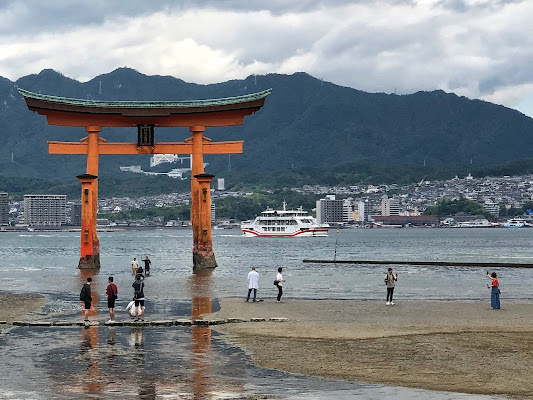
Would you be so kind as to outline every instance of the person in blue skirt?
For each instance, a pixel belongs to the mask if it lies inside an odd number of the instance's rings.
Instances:
[[[496,272],[491,272],[493,273],[489,275],[487,272],[487,277],[491,279],[491,284],[486,286],[491,290],[491,305],[492,309],[500,309],[500,296],[499,283]]]

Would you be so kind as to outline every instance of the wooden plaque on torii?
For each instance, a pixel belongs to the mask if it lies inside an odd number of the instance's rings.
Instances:
[[[203,164],[203,154],[224,154],[243,153],[242,141],[211,142],[204,134],[206,127],[242,125],[245,116],[253,114],[263,106],[267,96],[271,93],[271,89],[248,95],[219,99],[180,101],[98,101],[58,97],[39,94],[19,89],[24,98],[29,109],[47,117],[48,124],[62,126],[83,127],[88,135],[79,142],[48,141],[50,154],[85,154],[87,158],[86,173],[78,176],[82,187],[82,218],[81,241],[79,269],[100,268],[99,242],[96,229],[98,193],[98,162],[100,154],[192,154],[191,201],[191,220],[193,228],[193,269],[213,268],[217,266],[211,240],[210,194],[209,186],[213,175],[205,174]],[[138,127],[138,142],[126,143],[109,143],[99,136],[103,127]],[[154,141],[154,129],[158,127],[188,127],[193,136],[183,142],[171,143],[158,143]]]

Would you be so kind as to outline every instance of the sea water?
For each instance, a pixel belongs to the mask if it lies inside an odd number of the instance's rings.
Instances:
[[[152,275],[145,280],[147,313],[151,318],[190,317],[192,299],[198,296],[211,298],[214,312],[218,307],[218,298],[237,296],[244,297],[247,291],[246,275],[254,265],[260,275],[260,298],[274,298],[277,292],[272,284],[278,267],[284,267],[284,294],[285,298],[382,300],[385,293],[383,281],[388,265],[313,264],[303,263],[302,259],[336,259],[382,260],[519,262],[531,263],[530,248],[533,229],[355,229],[332,231],[326,238],[245,238],[236,230],[214,231],[213,241],[218,267],[208,278],[199,280],[192,273],[192,232],[184,229],[99,232],[102,270],[93,274],[93,291],[99,299],[97,309],[102,318],[106,316],[105,291],[108,276],[113,275],[119,288],[118,315],[122,316],[124,306],[132,296],[131,259],[149,256],[152,261]],[[305,377],[253,367],[249,358],[240,350],[227,344],[209,328],[102,328],[19,328],[0,336],[2,395],[6,398],[176,398],[380,399],[385,397],[401,399],[483,399],[491,397],[463,395]],[[87,274],[81,274],[77,267],[79,256],[79,232],[0,232],[0,291],[41,293],[47,298],[43,319],[79,318],[79,292]],[[421,299],[489,301],[485,269],[464,267],[416,267],[392,265],[399,278],[395,296],[397,301],[404,299]],[[502,301],[531,301],[529,269],[497,269],[502,291]]]

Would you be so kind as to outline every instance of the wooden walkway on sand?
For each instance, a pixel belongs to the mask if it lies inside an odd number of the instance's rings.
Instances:
[[[454,261],[409,261],[401,260],[403,261],[395,260],[318,260],[304,259],[303,263],[332,264],[348,264],[371,265],[399,265],[422,266],[434,266],[457,267],[472,267],[495,268],[533,268],[533,263],[523,263],[501,262],[476,262]]]

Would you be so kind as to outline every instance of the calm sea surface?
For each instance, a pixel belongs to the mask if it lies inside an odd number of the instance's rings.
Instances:
[[[119,288],[118,319],[126,319],[124,307],[132,296],[131,260],[149,255],[152,261],[152,276],[146,280],[147,315],[151,318],[190,317],[192,298],[211,297],[215,311],[220,298],[246,295],[246,276],[253,265],[260,274],[260,298],[274,298],[277,291],[272,284],[278,267],[284,267],[285,298],[384,300],[385,288],[383,281],[387,266],[375,266],[303,264],[302,259],[333,259],[336,247],[338,259],[516,262],[532,263],[531,248],[533,229],[356,229],[331,231],[328,238],[244,238],[238,230],[214,230],[213,240],[218,267],[211,276],[200,280],[192,274],[192,231],[183,229],[99,232],[102,269],[94,276],[93,291],[99,298],[97,320],[106,321],[105,289],[108,275],[113,275]],[[104,395],[108,398],[234,398],[335,399],[378,399],[389,397],[400,399],[487,399],[491,397],[460,395],[302,377],[253,367],[248,357],[239,350],[226,344],[208,328],[146,328],[102,328],[72,328],[40,330],[16,329],[0,337],[0,350],[4,356],[0,368],[2,395],[6,398],[99,398]],[[0,232],[0,251],[1,291],[42,293],[48,298],[43,319],[79,318],[79,290],[85,278],[77,268],[79,256],[79,232]],[[399,302],[403,299],[422,299],[490,301],[485,269],[475,268],[393,266],[400,276],[394,298]],[[528,301],[533,299],[532,281],[533,269],[498,269],[503,301]]]

